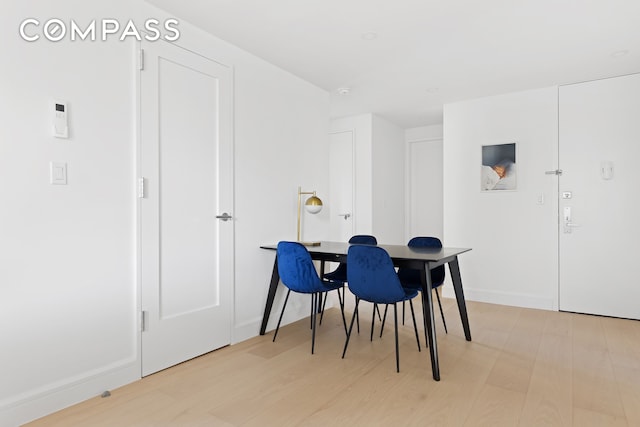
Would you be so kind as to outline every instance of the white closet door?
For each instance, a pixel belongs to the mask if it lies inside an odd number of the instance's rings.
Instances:
[[[142,374],[147,375],[230,343],[233,296],[233,221],[215,218],[223,213],[232,214],[233,201],[232,114],[232,74],[230,68],[169,43],[158,41],[153,43],[143,43],[145,63],[141,76],[141,137],[140,170],[145,179],[145,197],[140,200],[142,305],[145,328],[142,334]]]
[[[335,241],[341,241],[345,242],[349,240],[353,234],[354,228],[353,190],[354,182],[353,150],[354,136],[354,131],[350,130],[330,134],[330,203],[329,207],[330,211],[330,240]]]

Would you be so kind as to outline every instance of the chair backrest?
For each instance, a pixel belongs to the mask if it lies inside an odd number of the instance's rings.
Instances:
[[[419,247],[438,248],[442,248],[442,244],[440,239],[436,237],[418,236],[420,237],[413,237],[408,243],[408,247]],[[432,286],[435,287],[442,285],[444,282],[446,272],[444,265],[437,267],[431,271]],[[403,275],[402,271],[400,274]],[[417,276],[419,281],[419,276]]]
[[[347,263],[341,262],[335,270],[331,272],[329,276],[330,280],[345,281],[347,280]],[[354,235],[349,239],[348,243],[353,244],[360,244],[377,245],[377,240],[374,236],[370,235]]]
[[[348,270],[347,275],[350,291],[363,300],[375,303],[392,303],[404,300],[406,295],[397,275],[392,261],[386,250],[377,246],[361,245],[354,245],[349,248],[347,258]]]
[[[417,236],[419,237],[413,237],[408,243],[408,247],[425,247],[442,248],[442,244],[439,238],[433,237]]]
[[[362,244],[377,245],[377,240],[374,236],[370,235],[354,235],[349,239],[349,243],[352,244]]]
[[[282,283],[290,289],[296,292],[307,293],[319,292],[322,288],[322,283],[318,275],[308,250],[300,243],[296,242],[280,241],[277,246],[277,252],[278,270]]]

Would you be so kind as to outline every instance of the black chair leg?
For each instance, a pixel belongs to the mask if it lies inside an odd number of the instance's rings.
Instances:
[[[402,310],[402,325],[405,325],[405,301],[403,301]]]
[[[287,304],[290,293],[290,291],[291,293],[290,288],[287,292],[283,306],[276,328],[272,342],[275,342],[276,337],[278,333],[281,322],[284,312],[285,308]]]
[[[357,311],[356,312],[355,310],[356,315],[357,325],[357,332],[359,335],[360,331],[359,314]],[[356,301],[358,300],[356,297]]]
[[[373,337],[374,326],[375,316],[375,304],[374,307],[372,314],[371,328],[370,335],[370,341],[372,341]]]
[[[354,323],[355,320],[358,315],[358,312],[359,298],[356,297],[356,302],[355,306],[354,313],[351,320],[349,330],[348,330],[346,339],[342,355],[342,359],[344,359],[347,349],[350,337]]]
[[[347,331],[346,320],[344,316],[344,286],[343,288],[343,292],[342,296],[340,293],[340,289],[335,289],[338,294],[339,304],[340,306],[343,323],[344,328],[345,330],[345,334]],[[322,322],[325,309],[326,302],[328,298],[328,292],[324,292],[324,297],[322,301],[322,307],[320,311],[320,314],[319,325],[322,325]]]
[[[434,289],[436,294],[439,307],[443,323],[444,328],[446,333],[448,334],[446,323],[444,316],[442,307],[438,290],[438,288],[436,288]]]
[[[412,300],[409,300],[409,301],[414,328],[416,338],[419,352],[421,351],[421,345],[420,347],[419,337],[416,320],[415,317],[414,306],[413,308]]]
[[[388,308],[388,304],[386,304],[384,314],[381,323],[381,328],[380,337],[382,337],[383,332],[386,319],[387,312]]]
[[[427,331],[427,315],[426,308],[424,302],[424,298],[421,298],[421,302],[423,314],[423,323],[425,338],[425,348],[428,348],[428,343],[429,343]],[[419,294],[420,297],[424,296],[421,294]]]
[[[396,305],[398,304],[394,303],[394,315],[395,337],[395,341],[396,361],[396,365],[397,371],[399,374],[399,353],[398,332],[398,326],[397,309]]]
[[[313,293],[311,294],[312,302],[312,314],[311,318],[312,326],[312,346],[311,353],[314,354],[315,343],[316,325],[317,309],[319,305],[319,297],[320,293]]]
[[[343,294],[341,297],[340,289],[336,289],[338,296],[341,312],[345,334],[347,333],[347,328],[346,321],[344,313],[344,299]]]
[[[325,308],[328,292],[325,292],[322,304],[321,313],[320,317],[319,324],[322,325],[323,316]]]

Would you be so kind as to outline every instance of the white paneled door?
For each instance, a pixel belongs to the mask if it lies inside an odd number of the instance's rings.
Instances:
[[[144,180],[144,193],[140,199],[141,296],[143,330],[142,335],[142,376],[147,375],[229,344],[231,337],[233,278],[233,202],[232,69],[165,41],[142,42],[144,60],[140,78],[141,143],[139,171]]]
[[[559,243],[560,264],[559,310],[636,319],[640,319],[640,261],[638,246],[640,239],[640,192],[638,188],[640,182],[640,74],[559,87],[559,97],[559,160],[562,173],[559,179],[560,204]]]
[[[346,242],[351,238],[354,232],[354,214],[353,203],[354,173],[354,159],[353,155],[354,143],[354,131],[350,130],[330,134],[330,169],[329,173],[330,177],[330,240]]]
[[[408,225],[406,241],[415,236],[433,236],[443,239],[443,152],[442,138],[414,141],[407,143],[408,183],[407,193],[408,197]]]

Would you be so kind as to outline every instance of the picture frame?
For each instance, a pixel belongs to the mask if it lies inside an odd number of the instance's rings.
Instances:
[[[480,190],[486,192],[517,191],[517,147],[516,142],[507,143],[481,146],[481,157]]]

